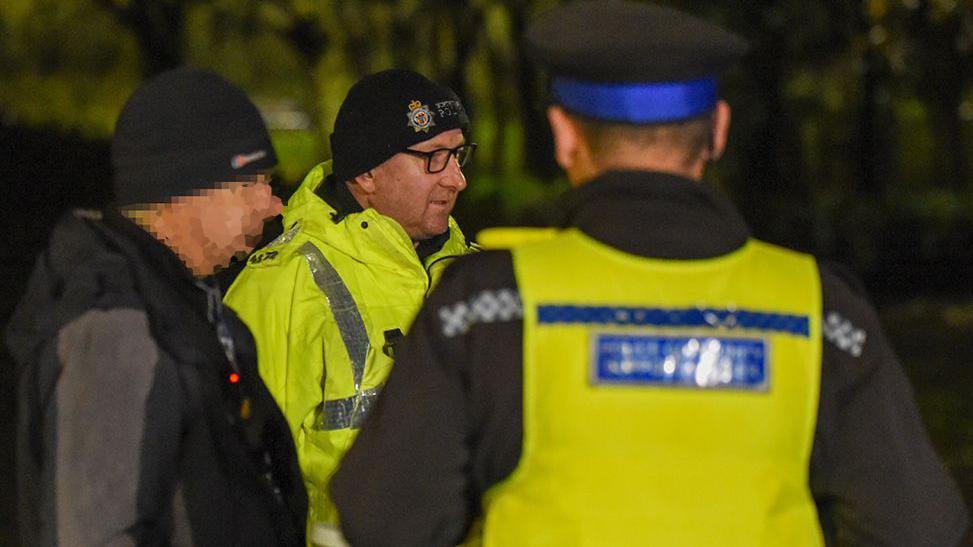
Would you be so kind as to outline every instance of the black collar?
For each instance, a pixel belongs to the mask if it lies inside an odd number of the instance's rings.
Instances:
[[[114,246],[127,258],[138,293],[147,311],[155,339],[167,353],[178,361],[206,366],[210,363],[223,361],[226,357],[213,326],[213,299],[219,300],[219,290],[213,277],[198,280],[170,248],[114,209],[104,210],[100,227],[113,242]]]
[[[336,223],[339,222],[349,214],[362,212],[363,208],[351,192],[346,183],[337,181],[333,175],[328,175],[318,187],[315,193],[328,204],[336,210],[331,219]]]
[[[142,255],[161,271],[162,277],[190,282],[194,279],[191,271],[168,246],[113,208],[109,208],[104,211],[103,222],[110,229],[123,236],[137,247]]]
[[[448,227],[446,231],[436,236],[420,241],[416,247],[417,254],[421,260],[423,260],[441,249],[449,239],[450,235]]]
[[[103,223],[107,229],[121,237],[130,244],[157,278],[167,280],[165,284],[175,289],[181,296],[198,308],[205,311],[206,307],[205,295],[196,283],[196,279],[191,270],[187,267],[173,250],[113,208],[107,208],[103,213]],[[208,283],[215,282],[208,279]]]
[[[741,247],[751,235],[747,225],[729,200],[708,185],[667,173],[639,171],[616,171],[606,173],[568,193],[562,203],[562,227],[574,226],[593,238],[625,252],[641,256],[668,259],[702,259],[724,255]]]

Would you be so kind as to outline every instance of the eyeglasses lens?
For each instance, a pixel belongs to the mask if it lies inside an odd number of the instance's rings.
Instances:
[[[464,167],[469,161],[472,157],[475,146],[468,144],[463,144],[457,151],[457,159],[460,167]]]
[[[438,149],[429,158],[429,171],[434,173],[444,170],[451,156],[452,151],[448,149]]]

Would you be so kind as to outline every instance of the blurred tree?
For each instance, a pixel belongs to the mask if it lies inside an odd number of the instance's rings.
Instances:
[[[786,95],[788,79],[794,66],[787,61],[807,51],[806,45],[825,47],[821,34],[830,29],[820,23],[824,15],[822,6],[817,3],[766,0],[758,2],[740,2],[724,15],[750,22],[737,28],[748,28],[747,36],[753,46],[746,68],[745,80],[741,84],[751,102],[743,105],[734,120],[738,125],[736,146],[740,153],[736,166],[741,172],[734,173],[732,191],[743,214],[753,226],[758,236],[795,247],[807,248],[811,237],[809,183],[802,178],[803,153],[797,130],[796,114]]]
[[[134,35],[139,48],[143,76],[147,77],[183,64],[185,60],[183,35],[187,10],[194,0],[93,0],[96,4],[102,7],[110,13],[127,29]]]
[[[0,5],[0,106],[7,124],[53,125],[91,137],[107,137],[124,99],[143,77],[176,64],[191,63],[215,69],[245,87],[267,114],[288,178],[296,179],[315,162],[329,156],[328,137],[338,106],[350,86],[363,74],[393,66],[412,67],[455,88],[469,107],[480,147],[461,210],[475,227],[498,222],[529,221],[536,202],[562,190],[545,116],[546,82],[525,57],[520,37],[532,17],[562,0],[267,0],[260,2],[181,0],[4,0]],[[760,237],[839,257],[864,271],[880,273],[889,256],[941,261],[943,244],[960,245],[959,223],[973,216],[969,126],[973,121],[973,67],[973,8],[969,0],[760,0],[716,2],[666,1],[736,28],[753,43],[752,53],[723,87],[736,109],[730,151],[709,176],[733,197]],[[890,250],[881,235],[897,231],[902,246]]]
[[[134,43],[119,31],[116,20],[87,0],[4,0],[0,5],[0,106],[6,125],[19,124],[31,127],[50,126],[96,138],[109,135],[120,106],[139,80],[139,55]]]
[[[964,137],[964,126],[972,116],[968,112],[963,120],[963,105],[970,88],[973,46],[973,10],[968,2],[932,2],[928,0],[913,0],[905,3],[903,16],[908,39],[912,40],[916,70],[914,74],[916,95],[929,107],[933,134],[940,149],[951,152],[933,173],[937,180],[935,184],[942,188],[961,190],[969,186],[968,142]]]

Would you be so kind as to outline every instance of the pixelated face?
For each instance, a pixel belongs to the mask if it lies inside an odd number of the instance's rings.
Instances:
[[[259,243],[265,221],[281,213],[282,205],[281,200],[272,194],[268,175],[258,175],[246,180],[221,184],[219,188],[208,190],[207,214],[202,216],[201,223],[204,247],[220,265],[227,265],[233,256],[247,255]]]
[[[419,241],[433,237],[447,231],[448,219],[454,207],[458,194],[466,188],[466,180],[455,157],[451,157],[446,168],[439,173],[426,173],[426,159],[399,153],[372,170],[375,187],[374,192],[369,197],[370,205],[380,213],[396,220],[405,230],[413,241]],[[427,152],[442,148],[454,148],[466,142],[461,129],[452,129],[409,148],[415,150]]]
[[[229,264],[233,256],[242,256],[252,251],[260,239],[265,221],[281,213],[282,207],[281,200],[272,194],[268,175],[257,175],[237,181],[221,183],[215,188],[200,191],[192,196],[173,198],[172,207],[181,219],[179,231],[187,232],[179,245],[174,249],[193,271],[204,275]]]

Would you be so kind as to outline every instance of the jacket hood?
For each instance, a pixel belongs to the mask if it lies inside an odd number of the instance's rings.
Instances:
[[[89,309],[132,300],[135,293],[129,268],[123,256],[111,247],[86,218],[97,217],[99,213],[91,211],[75,211],[64,216],[54,228],[48,246],[38,257],[28,282],[27,288],[8,325],[6,335],[8,347],[18,363],[23,363],[36,351],[43,342],[56,336],[60,328]]]
[[[330,220],[330,214],[337,211],[318,196],[316,192],[327,176],[331,174],[331,161],[329,160],[315,166],[305,177],[297,189],[289,198],[283,210],[283,217],[285,226],[290,225],[295,221],[308,215],[310,209],[318,213],[327,212],[326,219]]]

